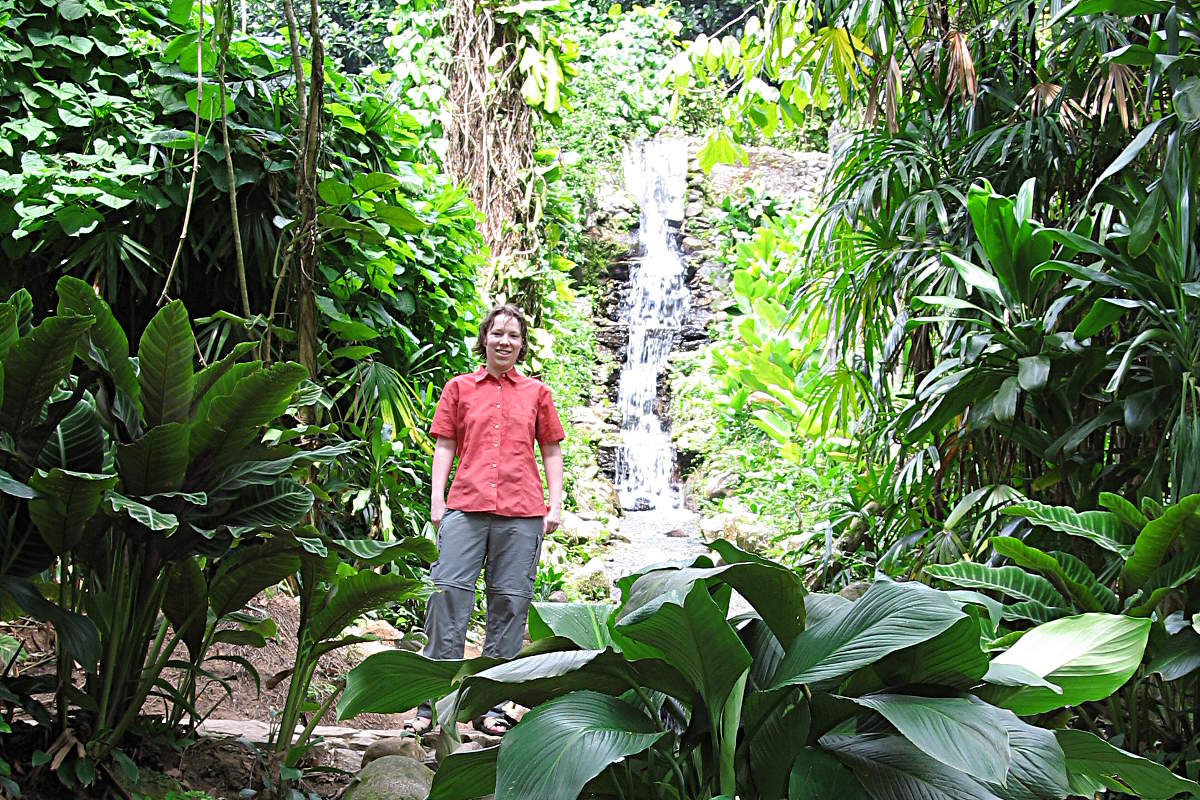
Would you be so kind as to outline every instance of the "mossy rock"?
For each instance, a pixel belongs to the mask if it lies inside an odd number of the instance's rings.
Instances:
[[[343,796],[343,800],[425,800],[430,792],[434,773],[421,762],[405,756],[389,755],[372,761],[360,771],[354,784],[349,787]]]

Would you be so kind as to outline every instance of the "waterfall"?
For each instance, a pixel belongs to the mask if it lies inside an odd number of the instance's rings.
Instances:
[[[682,505],[679,493],[671,484],[675,456],[669,431],[656,411],[659,381],[691,304],[683,257],[677,242],[677,228],[682,219],[686,195],[687,150],[684,141],[665,138],[631,145],[625,160],[626,188],[640,202],[639,251],[641,255],[630,270],[629,287],[619,306],[620,319],[628,329],[628,341],[619,379],[618,406],[622,416],[621,441],[616,460],[616,487],[621,505],[628,510],[677,509]]]

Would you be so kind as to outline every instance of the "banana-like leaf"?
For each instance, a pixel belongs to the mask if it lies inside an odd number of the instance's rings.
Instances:
[[[5,359],[12,345],[18,340],[19,336],[17,325],[17,311],[11,303],[6,302],[0,305],[0,361]]]
[[[84,396],[59,423],[38,455],[37,466],[44,470],[59,468],[88,473],[96,473],[102,470],[107,446],[107,441],[94,405],[94,399],[86,392]]]
[[[749,777],[753,784],[753,791],[743,791],[742,796],[779,797],[784,795],[793,763],[803,749],[808,738],[811,719],[809,704],[794,687],[769,691],[747,691],[742,708],[742,723],[744,731],[741,747],[748,755],[750,766]]]
[[[424,701],[440,699],[452,692],[455,678],[465,669],[471,672],[471,662],[463,660],[433,660],[418,653],[401,650],[379,652],[369,656],[347,674],[346,687],[337,704],[338,720],[344,720],[361,713],[400,713],[414,708]],[[488,658],[484,663],[493,665],[496,660]]]
[[[869,673],[879,677],[883,683],[870,689],[875,690],[889,686],[917,683],[937,684],[964,689],[977,684],[989,669],[989,659],[981,644],[982,633],[980,612],[975,606],[965,608],[966,616],[933,638],[893,653],[875,663]]]
[[[1132,554],[1127,559],[1121,575],[1122,584],[1131,588],[1141,588],[1162,562],[1173,542],[1180,536],[1193,537],[1200,534],[1200,493],[1183,498],[1176,504],[1166,507],[1160,516],[1148,523],[1137,537]]]
[[[267,367],[245,371],[241,367],[258,365],[236,365],[217,381],[197,407],[196,418],[193,423],[190,450],[192,456],[211,450],[219,466],[224,455],[222,451],[228,448],[232,451],[250,441],[258,429],[283,414],[296,387],[307,374],[305,368],[296,363],[278,363]]]
[[[251,486],[240,494],[229,513],[219,520],[231,528],[247,528],[297,525],[311,508],[314,500],[311,490],[290,478],[283,478],[268,486]]]
[[[30,581],[10,575],[0,576],[0,598],[6,592],[24,612],[36,619],[50,622],[54,627],[60,644],[69,656],[91,673],[96,671],[101,651],[99,633],[93,621],[87,617],[63,608],[47,600]]]
[[[178,633],[187,648],[193,662],[198,661],[206,628],[208,599],[206,582],[197,558],[191,557],[171,565],[167,575],[167,590],[163,599],[162,610],[164,615]]]
[[[1004,696],[998,704],[1023,716],[1106,698],[1130,678],[1143,658],[1151,621],[1121,615],[1089,613],[1055,620],[1028,631],[1007,651],[993,659],[992,664],[1016,664],[1062,688],[1061,694],[1044,687],[1024,687]]]
[[[76,340],[95,322],[93,317],[67,316],[47,317],[27,335],[22,337],[11,345],[3,363],[4,375],[3,402],[0,406],[0,429],[16,437],[37,421],[41,411],[54,389],[69,373],[74,361]]]
[[[608,695],[589,691],[578,691],[554,699],[532,710],[502,740],[498,757],[495,800],[570,800],[578,797],[587,783],[611,763],[646,750],[666,734],[643,710]]]
[[[32,499],[37,496],[37,492],[29,486],[13,478],[10,474],[3,470],[0,470],[0,492],[9,496],[21,499]]]
[[[608,620],[617,607],[608,603],[533,603],[528,618],[529,635],[532,641],[553,636],[559,636],[569,639],[582,649],[601,650],[608,647],[619,650],[608,630]]]
[[[857,704],[879,713],[915,746],[934,759],[988,783],[1004,784],[1011,761],[1007,732],[999,716],[999,710],[974,697],[925,697],[897,694],[876,694],[852,699]]]
[[[1119,601],[1116,595],[1110,588],[1099,581],[1088,565],[1076,556],[1068,552],[1058,551],[1053,551],[1048,554],[1057,561],[1064,576],[1087,589],[1092,596],[1098,599],[1102,610],[1109,613],[1116,613],[1119,609]]]
[[[983,680],[997,686],[1022,687],[1033,686],[1045,688],[1057,694],[1063,693],[1061,688],[1026,668],[1017,664],[1009,663],[996,663],[992,662]]]
[[[1175,774],[1156,762],[1114,747],[1093,734],[1083,731],[1067,729],[1054,732],[1064,753],[1073,791],[1094,794],[1088,790],[1096,780],[1113,791],[1127,793],[1149,800],[1167,800],[1185,792],[1200,799],[1200,785]]]
[[[993,707],[993,712],[1007,732],[1011,763],[1006,779],[1002,784],[990,784],[989,788],[1002,800],[1040,800],[1064,798],[1071,792],[1064,754],[1052,731],[1025,723],[1010,711]]]
[[[177,299],[163,307],[151,320],[142,335],[138,349],[139,379],[144,417],[148,428],[168,423],[186,423],[193,398],[193,363],[195,344],[188,314],[182,302]]]
[[[696,582],[727,584],[744,597],[782,641],[788,641],[804,629],[804,589],[798,575],[783,567],[763,560],[737,562],[709,568],[660,569],[641,575],[630,586],[616,621],[619,627],[628,618],[648,615],[667,602],[679,605]]]
[[[129,444],[117,444],[115,458],[124,489],[131,494],[142,495],[174,492],[181,488],[187,471],[189,427],[183,423],[168,423],[151,428],[139,438]]]
[[[1019,600],[1036,602],[1046,606],[1055,607],[1065,606],[1067,602],[1048,580],[1014,565],[994,567],[972,562],[961,561],[951,564],[926,566],[925,570],[927,574],[964,587],[997,591],[1005,595]]]
[[[233,496],[239,489],[255,485],[272,484],[283,474],[294,467],[315,463],[324,463],[353,452],[359,445],[355,442],[346,442],[335,445],[331,445],[309,450],[287,452],[285,448],[272,448],[281,451],[278,456],[269,460],[257,460],[245,461],[224,468],[213,480],[208,493],[212,496]]]
[[[239,610],[263,589],[272,586],[298,571],[300,567],[302,549],[296,544],[285,539],[272,539],[267,541],[240,544],[221,560],[209,586],[209,602],[214,614],[218,618]]]
[[[873,800],[998,800],[993,793],[967,775],[928,756],[903,737],[873,734],[853,736],[828,735],[821,738],[820,745],[832,752],[852,769]]]
[[[472,751],[468,750],[449,754],[439,764],[427,800],[475,800],[493,795],[496,785],[499,746],[494,746]]]
[[[1066,607],[1051,607],[1032,601],[1022,601],[1015,603],[1010,603],[1004,606],[1002,614],[1004,620],[1026,620],[1038,623],[1044,623],[1073,614],[1073,609]]]
[[[129,344],[125,333],[108,306],[87,283],[71,276],[62,276],[56,286],[58,301],[57,313],[61,315],[69,313],[94,317],[95,323],[81,339],[77,354],[82,360],[110,375],[114,387],[113,412],[133,436],[140,434],[142,410],[139,383],[129,356]]]
[[[230,353],[221,359],[201,369],[195,376],[192,405],[189,411],[189,417],[193,416],[199,404],[216,382],[247,356],[258,348],[257,342],[242,342],[235,345]]]
[[[870,796],[852,770],[827,751],[814,747],[803,747],[790,768],[787,800],[828,800],[833,797],[842,800],[867,800]]]
[[[47,472],[39,469],[30,477],[29,485],[40,494],[29,502],[30,517],[52,551],[61,555],[78,543],[89,520],[96,514],[105,495],[116,483],[117,476],[82,473],[55,468]]]
[[[423,582],[394,575],[384,575],[369,571],[363,571],[348,578],[338,579],[330,591],[326,592],[322,606],[313,613],[309,625],[309,633],[313,642],[320,642],[337,636],[357,617],[388,602],[401,602],[418,597],[428,585]]]
[[[1193,627],[1184,627],[1175,634],[1164,637],[1159,642],[1152,638],[1152,655],[1146,668],[1148,673],[1161,675],[1165,681],[1177,680],[1193,673],[1200,668],[1200,635]]]
[[[1104,608],[1101,599],[1095,596],[1087,586],[1069,577],[1060,564],[1053,556],[1012,537],[997,536],[991,538],[990,542],[997,553],[1013,560],[1019,566],[1034,570],[1050,577],[1065,589],[1073,601],[1086,612],[1101,612]]]
[[[1067,506],[1050,506],[1034,501],[1027,501],[1004,509],[1003,514],[1025,518],[1036,524],[1061,533],[1086,539],[1105,549],[1125,557],[1130,554],[1132,541],[1116,515],[1106,511],[1092,511],[1078,512]]]
[[[750,666],[751,656],[726,620],[725,614],[709,594],[707,585],[702,581],[694,582],[685,596],[680,598],[675,591],[669,591],[654,600],[638,606],[637,602],[646,597],[645,587],[656,584],[656,577],[669,577],[678,573],[665,572],[645,576],[635,585],[616,625],[620,633],[637,643],[635,647],[623,642],[623,650],[629,658],[657,658],[669,664],[685,676],[693,688],[703,697],[710,714],[716,714],[724,705],[736,683]]]
[[[384,542],[376,540],[358,539],[327,539],[326,544],[341,552],[345,557],[356,559],[368,566],[376,567],[392,563],[407,554],[415,555],[427,564],[437,559],[436,545],[430,540],[421,536],[411,536],[400,540]]]
[[[1167,595],[1186,584],[1200,572],[1200,546],[1179,554],[1155,570],[1147,579],[1140,590],[1128,599],[1126,613],[1135,616],[1148,616]]]
[[[1111,512],[1119,519],[1126,528],[1126,533],[1134,537],[1148,524],[1149,520],[1137,507],[1119,495],[1102,491],[1098,497],[1099,505]]]
[[[118,493],[109,491],[106,495],[106,499],[112,512],[119,515],[123,514],[134,521],[152,531],[170,533],[176,530],[179,525],[179,520],[175,515],[161,512],[150,506]]]
[[[773,683],[775,687],[837,679],[892,653],[934,638],[966,616],[957,603],[936,590],[914,583],[895,583],[878,580],[853,604],[835,612],[796,637],[786,648],[786,654],[777,671]]]

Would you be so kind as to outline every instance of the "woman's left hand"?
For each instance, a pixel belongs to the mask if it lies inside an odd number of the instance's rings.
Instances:
[[[559,528],[561,521],[561,510],[551,508],[543,518],[543,535],[548,534]]]

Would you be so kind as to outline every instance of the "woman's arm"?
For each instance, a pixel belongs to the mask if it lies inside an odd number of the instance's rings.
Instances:
[[[432,473],[431,507],[430,520],[435,529],[439,526],[446,509],[445,504],[445,497],[446,487],[456,450],[456,440],[448,437],[438,436],[433,454]]]
[[[563,460],[561,443],[539,444],[549,491],[549,510],[544,518],[543,530],[545,535],[558,528],[561,521],[563,496]]]

